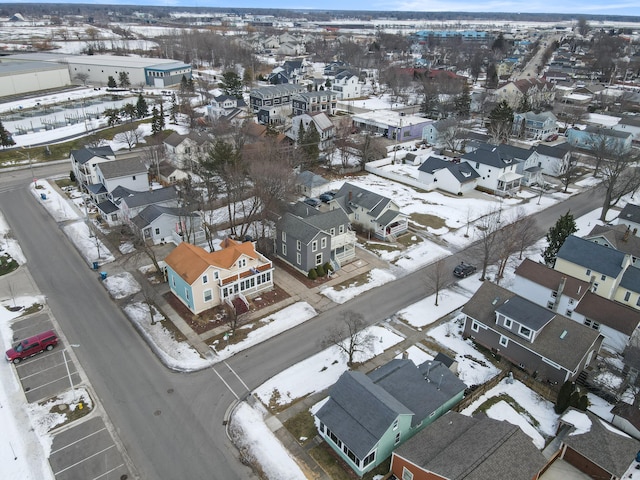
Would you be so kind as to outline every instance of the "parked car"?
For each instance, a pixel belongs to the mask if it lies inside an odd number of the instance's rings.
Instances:
[[[554,133],[555,134],[550,134],[550,135],[546,137],[545,141],[549,142],[554,141],[558,139],[558,134]]]
[[[315,208],[317,208],[321,203],[319,199],[315,198],[307,198],[303,200],[303,204],[304,203]]]
[[[328,203],[334,198],[335,194],[336,193],[332,192],[328,191],[329,192],[325,192],[319,196],[319,198],[322,202],[327,203]]]
[[[459,278],[464,278],[469,276],[475,273],[477,268],[473,265],[462,263],[455,267],[453,271],[453,275]]]
[[[50,330],[38,334],[23,340],[18,343],[12,348],[6,351],[6,358],[7,360],[16,364],[23,360],[46,350],[49,351],[53,349],[58,343],[58,338],[54,331]]]

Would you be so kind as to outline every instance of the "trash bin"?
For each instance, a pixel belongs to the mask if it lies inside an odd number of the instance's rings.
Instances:
[[[94,261],[93,264],[93,269],[96,270],[99,268],[99,263],[96,261]]]
[[[41,193],[40,195],[42,200],[46,200],[47,198],[45,193]]]
[[[107,272],[100,272],[100,280],[105,280],[107,277]]]

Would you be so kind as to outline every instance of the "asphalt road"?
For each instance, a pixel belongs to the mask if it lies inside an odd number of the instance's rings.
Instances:
[[[24,186],[31,177],[28,170],[0,173],[0,206],[27,258],[31,274],[41,291],[47,296],[49,305],[69,341],[81,345],[74,350],[113,424],[139,476],[145,480],[186,478],[193,479],[255,479],[251,471],[239,462],[237,450],[227,440],[222,423],[225,411],[235,398],[212,369],[190,374],[173,373],[165,369],[100,285],[96,273],[92,272],[50,216]],[[341,313],[350,310],[361,312],[369,324],[383,320],[432,293],[433,289],[425,280],[430,266],[366,293],[343,305],[339,305],[307,322],[229,359],[227,363],[252,390],[275,374],[317,352],[328,328],[338,322]],[[540,237],[569,209],[577,217],[600,206],[603,194],[592,191],[575,196],[536,215]],[[473,262],[473,250],[466,249],[445,260],[447,273],[462,259]],[[38,168],[40,177],[69,172],[67,164]]]

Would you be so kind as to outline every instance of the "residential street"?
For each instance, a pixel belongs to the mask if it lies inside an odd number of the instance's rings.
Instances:
[[[255,479],[251,470],[240,462],[237,451],[227,438],[222,424],[227,408],[236,400],[213,368],[189,374],[171,372],[164,367],[100,284],[96,272],[90,270],[54,220],[26,189],[31,176],[27,169],[4,173],[0,178],[0,203],[3,212],[28,261],[27,266],[68,340],[81,346],[74,350],[104,408],[115,426],[120,439],[141,479]],[[337,322],[341,312],[352,310],[359,311],[370,324],[381,321],[432,293],[424,279],[430,267],[426,267],[361,295],[342,305],[336,305],[307,322],[229,359],[227,363],[252,390],[274,374],[321,350],[320,343],[328,327]],[[540,237],[569,209],[576,217],[600,207],[603,196],[599,189],[580,194],[535,215]],[[69,163],[36,167],[39,177],[69,173]],[[472,246],[447,259],[446,271],[450,271],[461,259],[474,263]],[[215,369],[224,370],[220,363]]]

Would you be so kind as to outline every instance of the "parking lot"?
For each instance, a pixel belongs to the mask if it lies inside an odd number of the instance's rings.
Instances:
[[[92,397],[90,403],[94,407],[88,414],[78,419],[57,427],[49,433],[53,438],[49,461],[52,470],[57,480],[69,480],[82,478],[87,480],[108,479],[125,480],[132,477],[118,445],[108,427],[108,419],[96,411],[97,399]],[[83,346],[66,344],[61,337],[57,346],[50,351],[45,351],[14,365],[7,363],[3,368],[14,368],[29,404],[39,403],[53,399],[73,388],[75,393],[80,386],[85,393],[91,391],[83,380],[72,350]],[[52,328],[61,336],[48,312],[40,312],[13,323],[14,338],[16,342]]]

